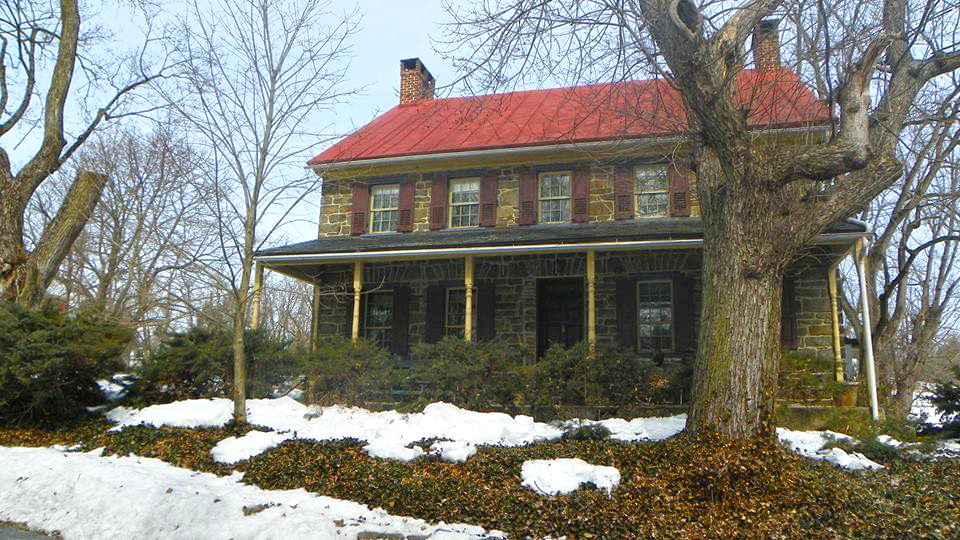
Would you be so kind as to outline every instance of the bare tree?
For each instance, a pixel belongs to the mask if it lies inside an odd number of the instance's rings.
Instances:
[[[461,12],[451,8],[450,44],[469,49],[459,62],[465,78],[485,88],[506,86],[534,73],[578,80],[587,77],[622,78],[652,72],[672,82],[686,108],[687,134],[704,226],[703,300],[691,406],[687,426],[690,431],[717,430],[726,437],[739,438],[772,433],[779,360],[779,300],[784,268],[807,250],[815,236],[840,219],[855,214],[899,178],[902,168],[896,154],[897,137],[919,92],[929,82],[960,67],[955,28],[942,24],[944,4],[933,0],[907,10],[907,0],[884,0],[882,8],[854,0],[848,4],[835,3],[831,15],[845,18],[844,35],[818,36],[819,60],[812,69],[822,77],[837,121],[826,141],[782,145],[758,144],[748,128],[731,83],[744,64],[746,41],[763,19],[793,10],[820,16],[824,2],[785,4],[779,0],[692,3],[688,0],[583,0],[575,2],[503,1],[478,4]]]
[[[302,199],[318,188],[317,179],[303,172],[302,165],[306,152],[324,139],[317,131],[318,116],[350,92],[342,89],[349,51],[348,40],[356,29],[356,14],[333,15],[322,0],[287,2],[275,0],[221,0],[208,9],[194,3],[191,18],[183,23],[181,52],[189,68],[182,75],[183,87],[193,99],[170,102],[204,143],[212,165],[207,173],[216,195],[203,202],[208,213],[215,218],[219,260],[207,267],[208,278],[230,291],[233,312],[234,388],[234,420],[246,423],[245,397],[246,359],[244,340],[253,273],[253,255]]]
[[[960,150],[960,130],[957,123],[960,90],[955,79],[951,84],[928,92],[927,100],[919,102],[906,123],[898,150],[905,167],[904,175],[894,188],[878,197],[862,216],[874,225],[876,237],[866,255],[869,262],[866,280],[869,287],[873,343],[877,361],[879,394],[887,414],[903,418],[909,413],[916,384],[956,315],[960,278],[955,266],[960,239],[960,218],[957,214],[957,203],[960,198]],[[847,287],[843,306],[858,336],[864,334],[855,314],[859,307],[859,288]]]
[[[109,120],[150,110],[152,105],[135,106],[132,98],[136,90],[165,76],[164,65],[156,66],[146,58],[147,49],[161,39],[149,34],[142,46],[129,58],[113,58],[101,65],[85,56],[81,46],[92,44],[92,39],[81,34],[81,15],[77,0],[60,0],[58,10],[43,2],[5,2],[0,9],[0,135],[4,143],[0,150],[0,289],[6,297],[29,306],[39,302],[99,198],[106,181],[104,175],[85,170],[78,171],[59,209],[28,254],[23,237],[24,215],[31,197],[86,141],[101,124]],[[32,155],[19,170],[14,170],[8,150],[19,144],[14,142],[18,135],[26,138],[35,127],[43,133]],[[65,110],[68,104],[83,105],[84,99],[84,94],[98,103],[83,121],[76,135],[71,135],[65,127]],[[80,91],[72,90],[79,60],[87,83]],[[49,72],[48,85],[41,82]],[[92,96],[107,96],[96,101]]]
[[[212,251],[214,239],[200,201],[209,194],[202,191],[202,159],[185,141],[175,125],[166,123],[147,133],[131,129],[103,133],[93,137],[52,181],[44,184],[33,197],[26,231],[28,237],[37,238],[53,218],[51,210],[57,207],[68,189],[74,171],[88,169],[100,170],[109,178],[99,202],[84,230],[75,242],[54,282],[55,288],[71,308],[93,311],[137,327],[140,346],[149,346],[152,337],[184,317],[189,306],[179,302],[179,283],[195,274],[200,261]]]

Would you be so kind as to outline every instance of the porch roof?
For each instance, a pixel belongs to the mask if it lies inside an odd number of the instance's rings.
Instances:
[[[257,260],[271,267],[275,264],[308,264],[346,262],[364,259],[403,259],[433,257],[455,257],[467,255],[490,255],[516,253],[585,251],[591,249],[698,248],[703,236],[702,221],[698,218],[658,218],[574,224],[546,224],[500,228],[449,229],[408,233],[382,233],[351,236],[330,236],[304,242],[257,251]],[[869,231],[863,222],[848,220],[834,225],[818,237],[817,244],[849,244]]]

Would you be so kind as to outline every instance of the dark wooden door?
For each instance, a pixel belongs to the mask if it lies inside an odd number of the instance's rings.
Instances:
[[[584,338],[584,283],[582,278],[551,278],[537,280],[537,353],[538,359],[555,342],[567,347],[573,346]]]

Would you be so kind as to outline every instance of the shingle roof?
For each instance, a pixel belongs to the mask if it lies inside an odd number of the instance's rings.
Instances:
[[[666,80],[644,80],[556,89],[527,91],[471,97],[427,100],[412,104],[396,106],[309,161],[309,165],[439,153],[652,137],[679,134],[686,129],[685,113],[678,92]],[[735,95],[739,106],[748,112],[747,123],[753,129],[793,127],[825,123],[829,120],[829,111],[791,69],[764,70],[744,70],[736,79]]]
[[[447,229],[440,231],[431,231],[407,233],[381,233],[352,236],[328,236],[309,241],[258,251],[256,256],[365,252],[461,247],[477,247],[550,243],[576,243],[596,241],[615,241],[681,239],[698,239],[703,237],[703,226],[700,218],[645,218],[633,220],[611,221],[577,224],[546,224],[500,228]],[[844,221],[831,226],[825,233],[862,233],[867,229],[856,223]]]

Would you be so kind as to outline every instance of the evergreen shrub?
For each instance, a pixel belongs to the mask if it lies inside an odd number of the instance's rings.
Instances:
[[[123,356],[134,332],[126,327],[87,316],[68,316],[50,308],[39,311],[30,310],[8,302],[0,302],[0,425],[38,425],[49,426],[67,423],[85,416],[88,407],[102,404],[105,399],[97,383],[98,379],[106,378],[123,367]]]
[[[134,404],[165,403],[179,400],[230,396],[233,383],[233,332],[228,330],[195,327],[185,332],[173,334],[162,342],[155,353],[142,359],[135,381],[128,390],[128,400]],[[247,398],[269,397],[274,389],[296,373],[297,363],[286,341],[274,338],[262,330],[248,330],[245,334],[245,347],[247,359]]]
[[[340,404],[361,405],[373,394],[388,391],[395,383],[395,376],[388,362],[389,355],[384,349],[367,340],[361,339],[355,344],[349,339],[339,336],[325,336],[317,339],[313,351],[299,351],[298,356],[300,369],[307,378],[307,400],[321,405]]]

